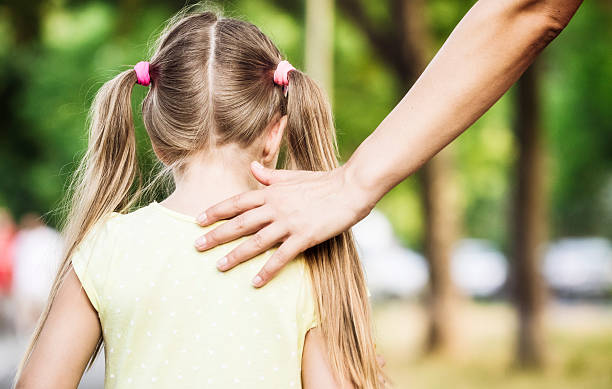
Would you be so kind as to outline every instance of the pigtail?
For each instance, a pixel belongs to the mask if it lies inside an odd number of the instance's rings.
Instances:
[[[78,168],[70,186],[71,198],[70,210],[64,230],[66,249],[51,289],[47,303],[31,338],[30,343],[17,371],[15,382],[17,382],[32,353],[51,308],[52,303],[72,265],[70,259],[71,255],[90,229],[105,216],[115,211],[125,211],[137,197],[133,192],[134,186],[139,193],[140,181],[135,185],[135,180],[138,170],[137,166],[135,132],[131,104],[132,89],[137,80],[135,71],[131,69],[121,73],[101,87],[96,96],[90,110],[90,119],[88,149]],[[89,369],[100,350],[102,343],[101,337],[88,364]]]
[[[330,362],[339,376],[347,378],[358,388],[381,388],[379,377],[384,375],[377,361],[371,329],[371,316],[365,280],[358,254],[351,231],[347,231],[306,251],[305,255],[309,268],[320,321],[320,326],[328,348]],[[338,166],[337,145],[330,106],[325,94],[317,84],[305,74],[297,70],[292,70],[288,73],[289,83],[286,109],[287,115],[287,168],[309,170],[330,170]]]

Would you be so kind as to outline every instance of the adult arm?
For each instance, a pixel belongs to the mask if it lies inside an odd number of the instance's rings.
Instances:
[[[77,388],[89,360],[94,350],[101,333],[101,328],[97,313],[91,304],[75,273],[71,269],[53,302],[49,315],[40,334],[38,341],[16,384],[16,389],[58,389]]]
[[[282,241],[280,247],[253,280],[255,286],[263,286],[289,261],[301,252],[344,231],[366,216],[385,193],[411,174],[464,131],[496,102],[522,74],[538,55],[566,26],[582,0],[480,0],[466,14],[419,78],[401,101],[376,129],[358,148],[346,164],[330,172],[276,171],[264,169],[256,163],[252,164],[253,175],[267,187],[233,197],[206,210],[199,219],[200,225],[208,225],[221,219],[234,218],[195,241],[196,247],[202,251],[247,234],[255,234],[219,262],[219,270],[227,270]]]

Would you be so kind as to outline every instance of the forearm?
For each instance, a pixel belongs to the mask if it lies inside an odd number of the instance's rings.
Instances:
[[[371,206],[393,187],[412,173],[465,130],[498,100],[522,74],[540,52],[567,24],[580,4],[582,0],[521,1],[517,0],[480,0],[469,11],[407,94],[371,135],[363,142],[343,168],[348,181],[361,190],[367,204]]]

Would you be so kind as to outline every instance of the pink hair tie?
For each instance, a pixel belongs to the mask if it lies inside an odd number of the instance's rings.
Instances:
[[[279,85],[283,86],[284,93],[286,93],[289,83],[288,76],[289,71],[296,69],[287,61],[283,60],[278,64],[276,69],[274,73],[274,82]]]
[[[136,73],[137,79],[137,83],[144,86],[148,86],[150,83],[149,66],[149,62],[145,61],[139,61],[134,67],[134,69]]]

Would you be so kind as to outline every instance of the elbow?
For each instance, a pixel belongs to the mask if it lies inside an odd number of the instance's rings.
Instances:
[[[523,11],[530,15],[529,19],[537,26],[539,38],[542,43],[546,45],[556,38],[565,28],[569,23],[582,1],[583,0],[532,0],[525,3]]]
[[[582,1],[583,0],[480,0],[476,5],[480,5],[477,12],[484,23],[488,23],[492,20],[498,21],[495,25],[498,30],[513,31],[517,39],[530,42],[530,47],[538,50],[543,48],[558,36],[569,23]]]
[[[549,13],[543,13],[538,16],[538,22],[539,28],[538,33],[538,39],[542,47],[546,46],[556,38],[558,37],[563,30],[567,26],[567,22],[563,22],[562,20],[555,16]]]
[[[540,12],[540,16],[542,20],[543,29],[545,30],[544,36],[551,41],[557,37],[565,28],[569,23],[575,12],[580,2],[565,1],[563,2],[552,2],[555,4],[541,8],[543,8]],[[574,3],[575,3],[576,7],[568,7]]]

